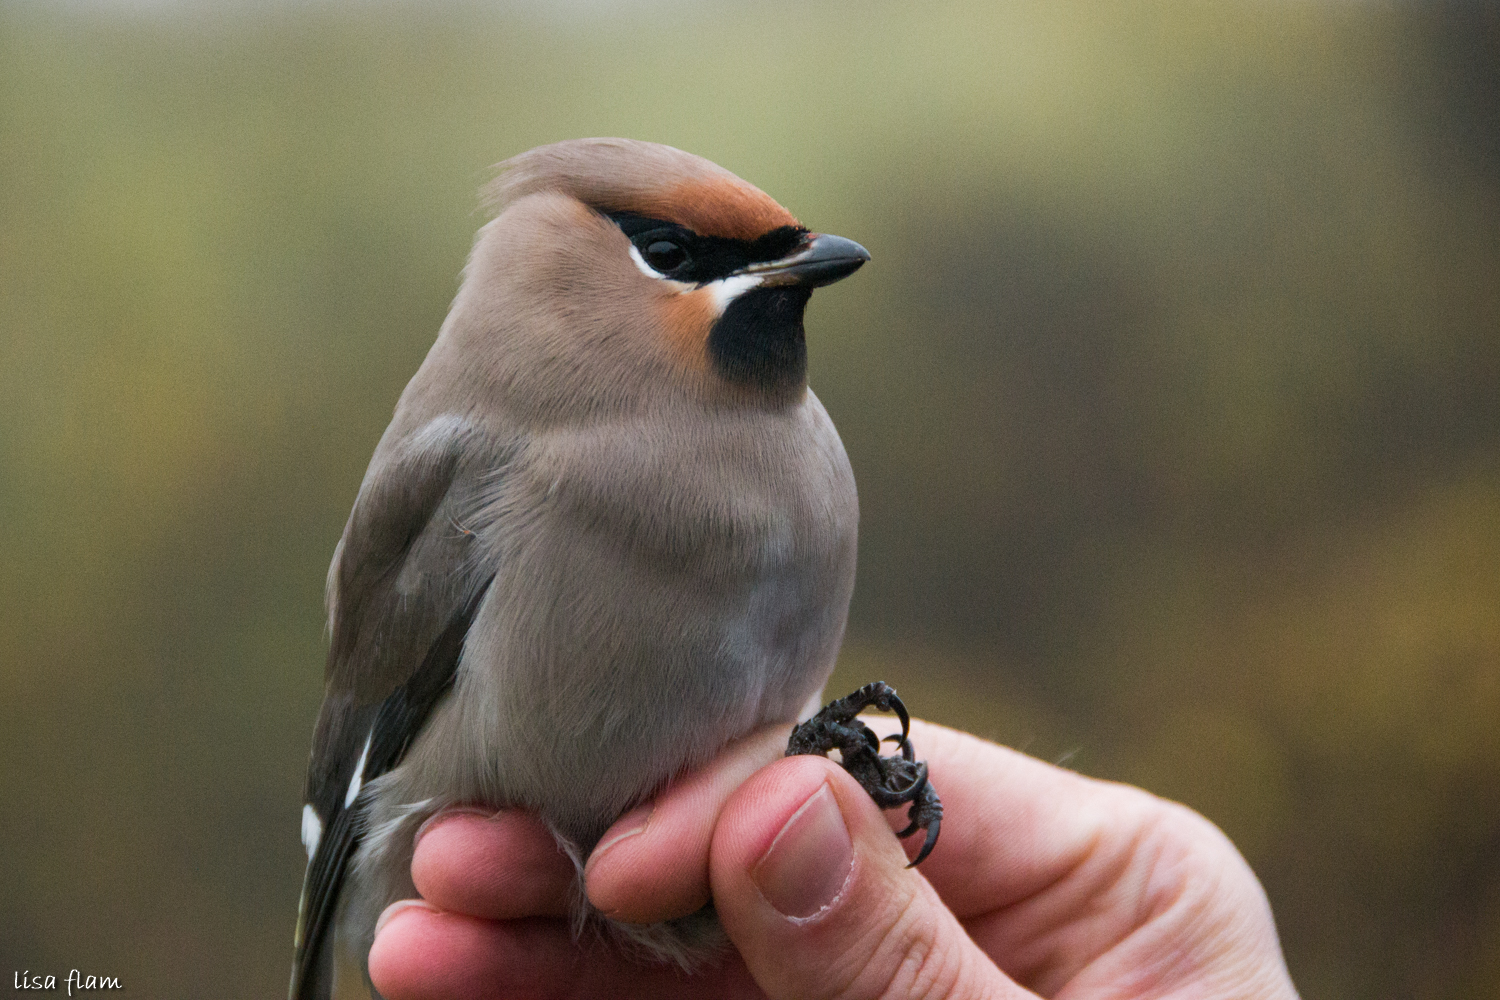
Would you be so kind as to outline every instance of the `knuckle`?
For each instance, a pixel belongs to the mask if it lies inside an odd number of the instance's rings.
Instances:
[[[1153,920],[1183,920],[1207,932],[1222,914],[1224,897],[1248,870],[1235,846],[1215,824],[1189,807],[1142,792],[1138,796],[1132,843],[1133,865],[1140,874],[1141,910]]]

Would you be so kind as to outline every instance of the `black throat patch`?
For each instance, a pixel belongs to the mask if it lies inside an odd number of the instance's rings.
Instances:
[[[812,290],[806,287],[791,286],[753,289],[735,298],[713,326],[707,344],[709,355],[717,370],[727,381],[772,392],[797,389],[805,383],[807,360],[803,315]]]

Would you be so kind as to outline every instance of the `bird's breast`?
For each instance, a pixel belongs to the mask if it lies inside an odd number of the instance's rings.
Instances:
[[[487,748],[480,756],[495,767],[485,783],[500,799],[531,805],[583,840],[674,773],[706,760],[726,742],[771,721],[790,721],[827,678],[841,641],[853,579],[857,505],[847,459],[826,415],[809,395],[810,412],[758,419],[695,420],[691,433],[664,421],[559,432],[532,437],[479,518],[497,569],[493,588],[469,636],[460,683],[486,715]]]
[[[756,419],[724,419],[677,426],[663,420],[558,432],[534,441],[526,489],[532,493],[539,511],[556,529],[586,534],[599,546],[669,570],[724,576],[764,573],[798,561],[816,560],[840,545],[856,521],[852,476],[831,424],[794,415],[779,415]]]

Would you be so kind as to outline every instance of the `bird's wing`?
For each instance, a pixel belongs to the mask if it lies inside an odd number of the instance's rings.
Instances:
[[[364,832],[362,787],[397,766],[436,703],[451,687],[466,634],[494,572],[482,570],[471,556],[472,537],[457,520],[463,503],[461,483],[472,480],[479,465],[493,474],[504,462],[473,427],[455,418],[435,421],[388,454],[377,453],[337,549],[329,575],[330,646],[324,700],[316,728],[308,774],[302,828],[309,859],[299,906],[290,1000],[325,1000],[332,987],[331,929],[343,878]]]

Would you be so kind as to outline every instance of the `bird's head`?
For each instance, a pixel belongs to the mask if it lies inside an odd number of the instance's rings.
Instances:
[[[532,418],[576,419],[581,413],[611,414],[686,395],[711,404],[777,406],[799,401],[805,392],[806,356],[802,320],[812,289],[852,274],[870,255],[851,240],[810,232],[764,192],[708,161],[667,146],[622,139],[584,139],[539,147],[505,162],[485,197],[495,216],[480,233],[443,336],[462,340],[460,354],[479,366],[487,384]]]

